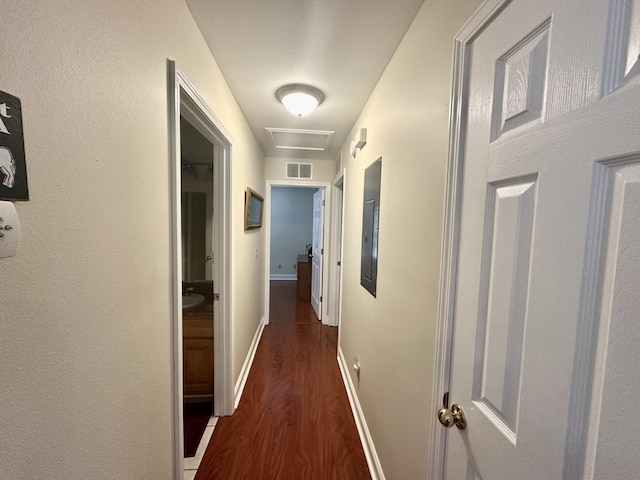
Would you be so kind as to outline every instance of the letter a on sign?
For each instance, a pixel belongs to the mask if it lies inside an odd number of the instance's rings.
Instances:
[[[29,200],[26,165],[21,106],[20,99],[5,92],[0,91],[0,200]]]

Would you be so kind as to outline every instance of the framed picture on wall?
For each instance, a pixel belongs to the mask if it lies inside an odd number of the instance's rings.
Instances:
[[[264,201],[263,197],[249,187],[247,187],[245,194],[245,205],[244,228],[245,232],[247,230],[259,228],[262,226],[262,221],[264,205]]]
[[[21,103],[19,98],[0,90],[0,200],[29,200],[22,118]]]

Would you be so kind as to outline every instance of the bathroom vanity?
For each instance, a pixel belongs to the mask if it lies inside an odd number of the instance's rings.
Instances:
[[[184,396],[213,396],[214,362],[213,335],[213,315],[201,314],[195,312],[183,314],[183,330]]]

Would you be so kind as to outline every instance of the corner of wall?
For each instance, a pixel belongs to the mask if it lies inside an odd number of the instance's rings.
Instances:
[[[338,363],[354,418],[365,455],[370,472],[372,480],[385,480],[385,478],[380,461],[378,456],[358,398],[357,392],[350,375],[348,366],[341,348],[339,345],[338,350]]]
[[[234,390],[234,411],[238,406],[250,371],[265,325],[265,317],[263,316],[260,321],[249,350],[246,357],[241,370],[240,375],[236,383]]]

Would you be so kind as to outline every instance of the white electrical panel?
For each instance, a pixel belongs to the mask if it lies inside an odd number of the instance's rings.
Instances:
[[[17,212],[13,203],[5,201],[0,201],[0,258],[15,256],[20,235],[20,226]]]

